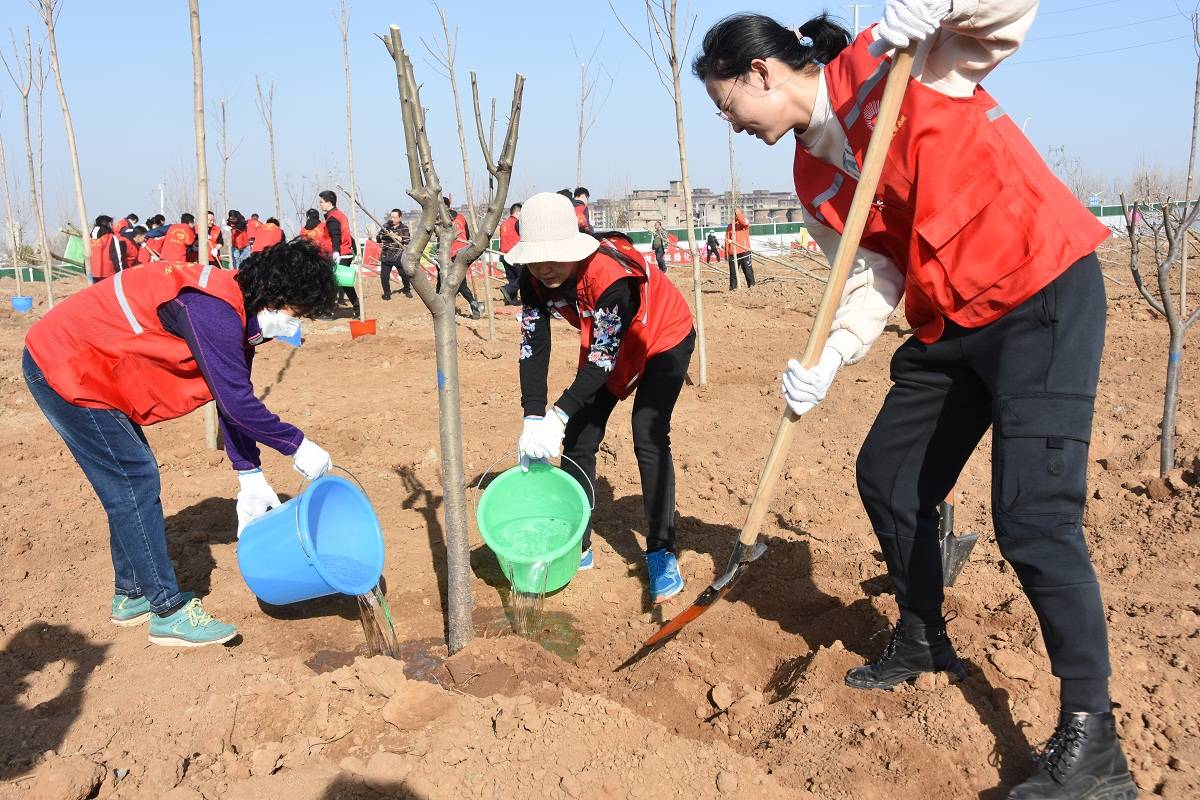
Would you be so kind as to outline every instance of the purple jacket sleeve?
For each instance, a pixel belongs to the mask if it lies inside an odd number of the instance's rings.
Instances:
[[[293,454],[303,439],[303,432],[274,415],[255,395],[251,378],[253,351],[245,348],[247,333],[233,308],[222,300],[200,292],[186,291],[159,309],[159,316],[167,330],[187,342],[216,401],[227,451],[235,470],[251,469],[260,466],[257,442],[270,446],[285,455]],[[250,327],[257,331],[257,321],[250,320]]]

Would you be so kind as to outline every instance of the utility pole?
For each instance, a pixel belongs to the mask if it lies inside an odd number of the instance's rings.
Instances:
[[[857,36],[860,32],[860,20],[859,9],[870,8],[871,4],[850,4],[843,7],[851,9],[853,16],[853,26],[854,36]]]

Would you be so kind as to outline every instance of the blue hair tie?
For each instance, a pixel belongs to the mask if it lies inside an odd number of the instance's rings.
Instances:
[[[813,47],[813,40],[809,37],[805,35],[801,35],[799,38],[799,42],[801,46],[808,47]]]

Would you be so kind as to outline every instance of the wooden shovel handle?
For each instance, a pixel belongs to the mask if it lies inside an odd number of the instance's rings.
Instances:
[[[813,325],[801,363],[806,369],[817,365],[829,335],[834,315],[841,302],[843,292],[855,258],[894,131],[905,89],[912,70],[913,51],[912,47],[895,53],[859,180],[831,270]],[[788,406],[782,418],[739,539],[744,546],[751,547],[755,544],[792,440],[799,417]]]

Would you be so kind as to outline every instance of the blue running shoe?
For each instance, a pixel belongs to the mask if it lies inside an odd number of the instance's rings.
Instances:
[[[151,643],[168,646],[196,647],[224,643],[234,638],[238,634],[235,626],[218,621],[205,611],[199,598],[191,597],[185,604],[171,614],[165,616],[154,614],[150,620],[149,639]]]
[[[594,565],[593,553],[592,548],[589,548],[582,553],[578,570],[581,571],[591,570]]]
[[[665,549],[651,552],[646,555],[649,578],[649,587],[652,601],[656,604],[660,604],[678,594],[684,588],[684,580],[679,572],[677,560],[675,554]]]
[[[149,620],[152,613],[149,601],[144,597],[133,598],[123,595],[115,594],[112,599],[110,620],[115,625],[122,627],[131,627],[139,625]]]

